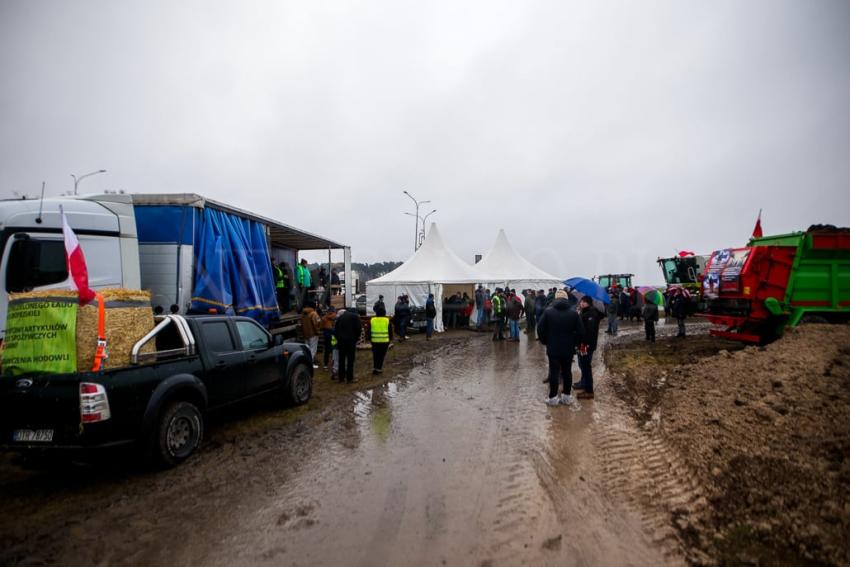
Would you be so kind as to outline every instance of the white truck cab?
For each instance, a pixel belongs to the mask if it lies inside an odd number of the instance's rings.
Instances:
[[[87,264],[90,286],[94,289],[113,287],[140,289],[139,253],[135,220],[131,198],[123,195],[110,195],[108,201],[84,197],[62,197],[39,200],[0,200],[0,281],[3,287],[0,297],[0,340],[4,335],[9,292],[56,289],[72,289],[67,268],[60,212],[62,206],[70,224],[79,239]]]

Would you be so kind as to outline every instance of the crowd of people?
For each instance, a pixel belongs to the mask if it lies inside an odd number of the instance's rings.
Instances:
[[[631,289],[609,289],[610,301],[604,314],[588,295],[578,298],[564,289],[535,290],[527,289],[518,294],[515,289],[498,287],[493,290],[478,286],[471,297],[461,292],[445,298],[443,302],[446,329],[465,327],[491,332],[493,341],[520,342],[520,320],[525,316],[527,333],[535,336],[545,346],[549,370],[544,381],[550,389],[545,401],[549,405],[571,404],[574,399],[594,399],[592,360],[597,347],[600,326],[607,314],[608,328],[606,332],[616,336],[620,319],[630,320],[635,307],[640,311],[638,320],[643,322],[647,341],[655,342],[655,327],[659,319],[659,306],[654,302],[645,300]],[[364,327],[356,310],[352,308],[336,310],[333,306],[324,309],[309,298],[304,300],[301,323],[305,341],[315,362],[320,339],[323,346],[323,368],[331,373],[331,379],[344,383],[356,382],[354,370],[357,343],[365,338],[372,346],[372,374],[380,374],[392,342],[408,341],[407,332],[412,320],[411,300],[407,295],[397,296],[392,317],[388,317],[384,296],[380,295],[373,307],[374,315]],[[667,310],[678,321],[678,337],[684,337],[688,298],[686,293],[673,290],[665,300]],[[430,293],[425,303],[425,340],[432,340],[437,312],[434,295]],[[580,373],[580,380],[572,383],[572,366],[575,359]],[[470,325],[473,312],[477,319]]]
[[[330,305],[330,296],[341,293],[339,273],[333,268],[329,275],[325,267],[320,266],[314,277],[306,259],[302,259],[295,267],[294,273],[286,262],[278,262],[277,258],[271,257],[271,265],[278,307],[281,315],[294,310],[300,314],[310,300],[319,305]]]

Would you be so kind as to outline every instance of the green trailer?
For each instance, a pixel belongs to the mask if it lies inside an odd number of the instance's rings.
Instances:
[[[726,330],[712,330],[713,334],[750,342],[767,342],[781,335],[785,327],[798,325],[801,321],[845,323],[850,319],[850,229],[816,225],[806,231],[751,239],[746,248],[720,250],[713,253],[706,267],[702,293],[708,304],[707,316],[714,324],[725,326]]]

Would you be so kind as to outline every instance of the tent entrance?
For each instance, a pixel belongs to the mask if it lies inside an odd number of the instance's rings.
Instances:
[[[466,293],[469,298],[474,298],[475,284],[443,284],[442,294],[444,299],[450,298],[457,293],[463,294]]]

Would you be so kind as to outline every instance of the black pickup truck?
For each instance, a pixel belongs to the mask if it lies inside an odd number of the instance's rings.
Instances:
[[[193,453],[203,438],[205,414],[251,397],[276,393],[290,403],[303,405],[312,394],[313,366],[309,350],[302,344],[285,342],[270,334],[253,320],[246,317],[169,315],[158,319],[158,325],[133,347],[130,366],[98,373],[0,377],[0,448],[21,451],[83,450],[136,444],[150,457],[167,466],[177,465]]]

